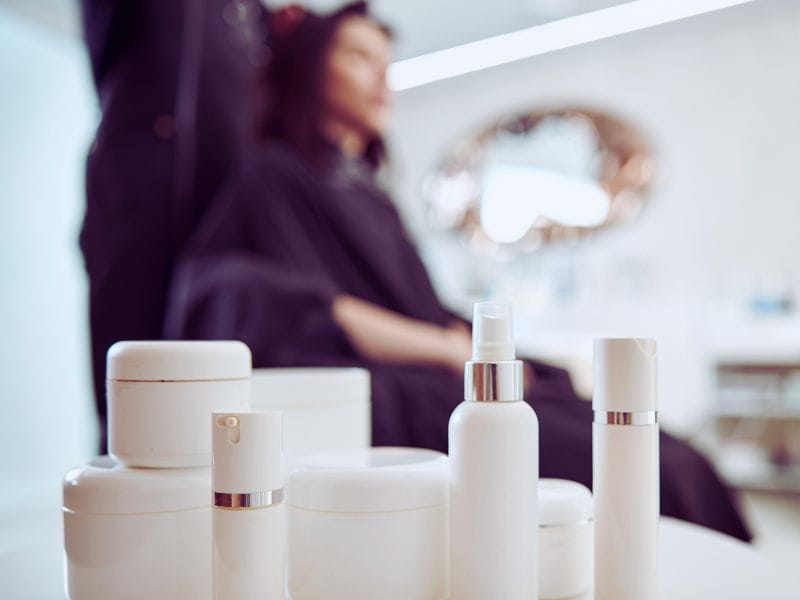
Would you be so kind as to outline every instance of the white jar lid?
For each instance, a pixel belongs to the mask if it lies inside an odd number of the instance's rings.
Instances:
[[[539,482],[539,526],[542,527],[588,523],[592,518],[593,512],[592,495],[589,489],[580,483],[568,480],[542,478]]]
[[[416,509],[443,505],[447,504],[448,484],[447,456],[439,452],[416,448],[380,447],[319,454],[303,459],[290,475],[288,489],[288,503],[295,507],[321,511],[355,513],[378,512]]]
[[[170,512],[193,509],[210,506],[211,490],[211,469],[206,467],[171,469],[129,468],[118,465],[110,456],[99,456],[68,472],[63,481],[63,505],[65,509],[78,513],[107,514],[124,514]]]
[[[252,359],[249,347],[240,341],[125,341],[115,343],[107,352],[107,379],[122,381],[194,381],[244,379],[250,376]]]
[[[368,403],[370,399],[370,375],[368,370],[359,368],[282,368],[280,369],[254,369],[252,375],[252,401],[254,406],[274,408],[291,408],[301,404],[334,404],[359,402]]]

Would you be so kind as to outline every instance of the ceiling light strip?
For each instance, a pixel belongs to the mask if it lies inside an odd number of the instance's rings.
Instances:
[[[396,92],[562,49],[650,27],[749,2],[755,0],[636,0],[622,4],[461,45],[393,63],[390,67],[388,75],[389,85]]]

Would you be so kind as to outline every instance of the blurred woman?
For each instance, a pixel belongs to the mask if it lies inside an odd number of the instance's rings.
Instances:
[[[425,269],[390,199],[376,182],[376,172],[386,157],[382,134],[389,118],[390,96],[385,80],[392,48],[390,31],[369,16],[365,3],[355,3],[324,17],[293,7],[276,12],[270,23],[273,54],[268,76],[271,96],[265,112],[263,138],[206,216],[179,266],[173,284],[167,322],[167,336],[178,338],[237,338],[251,347],[255,367],[304,366],[361,366],[370,370],[372,378],[373,442],[377,445],[411,445],[446,451],[449,414],[463,398],[463,364],[470,356],[470,328],[440,303]],[[529,360],[526,396],[540,418],[541,476],[569,478],[591,486],[591,407],[577,396],[565,371]],[[680,440],[662,434],[662,510],[666,514],[700,523],[747,540],[750,536],[727,492],[705,459]]]

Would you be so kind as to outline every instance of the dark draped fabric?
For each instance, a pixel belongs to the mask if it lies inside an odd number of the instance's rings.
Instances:
[[[166,320],[167,337],[195,339],[231,338],[244,340],[253,350],[254,367],[305,366],[363,366],[372,372],[373,440],[376,445],[410,445],[446,451],[449,414],[463,398],[463,382],[460,376],[438,367],[376,363],[360,356],[331,316],[331,300],[338,294],[349,294],[417,319],[444,326],[456,318],[439,302],[424,267],[389,198],[375,185],[371,171],[356,161],[349,161],[332,151],[329,162],[321,169],[312,169],[286,146],[276,143],[256,148],[212,207],[190,243],[176,270]],[[536,376],[526,399],[535,409],[540,420],[541,476],[569,478],[591,486],[591,405],[576,395],[566,371],[539,362],[528,361]],[[662,513],[698,523],[744,539],[751,538],[729,494],[705,459],[684,442],[661,433]]]
[[[90,284],[90,315],[94,384],[101,435],[101,451],[105,450],[105,355],[109,346],[120,339],[157,339],[161,336],[168,287],[176,255],[227,175],[254,128],[254,91],[267,50],[261,5],[255,0],[81,0],[83,25],[102,115],[87,161],[86,182],[87,206],[80,240]]]

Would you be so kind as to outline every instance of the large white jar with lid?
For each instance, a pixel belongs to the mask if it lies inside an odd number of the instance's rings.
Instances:
[[[212,595],[211,510],[211,433],[208,423],[214,410],[240,410],[249,404],[251,356],[246,344],[235,341],[134,341],[117,343],[109,349],[107,360],[110,456],[99,457],[66,473],[63,494],[66,593],[72,600],[119,600],[147,598],[210,600]]]
[[[217,410],[240,410],[248,407],[250,396],[251,356],[249,348],[240,341],[126,341],[116,343],[109,349],[107,357],[107,380],[109,452],[120,464],[131,467],[175,468],[211,465],[211,437],[208,425],[210,414]]]
[[[211,600],[211,567],[210,468],[156,469],[133,469],[120,466],[108,456],[102,456],[68,472],[64,481],[65,593],[73,600],[139,600],[143,598]]]
[[[290,476],[288,487],[288,589],[291,600],[376,600],[440,600],[448,597],[447,482],[447,457],[439,452],[421,449],[384,447],[328,453],[305,459]]]

